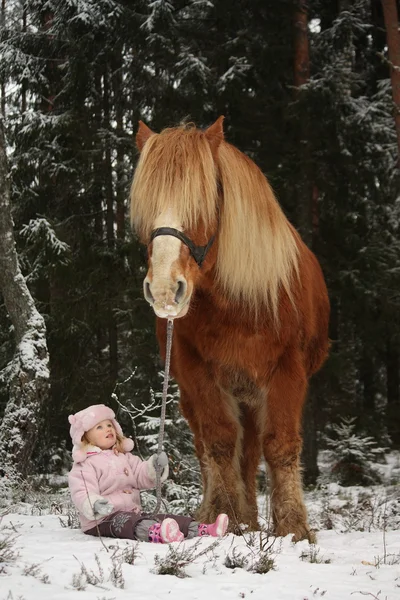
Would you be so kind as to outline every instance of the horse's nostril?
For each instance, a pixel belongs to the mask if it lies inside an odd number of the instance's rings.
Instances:
[[[178,287],[175,296],[175,301],[178,305],[181,300],[182,300],[184,296],[186,291],[186,287],[187,287],[185,282],[181,280],[178,281]]]
[[[154,304],[154,298],[152,294],[150,289],[150,285],[149,281],[145,281],[144,286],[144,294],[146,299],[150,304]]]

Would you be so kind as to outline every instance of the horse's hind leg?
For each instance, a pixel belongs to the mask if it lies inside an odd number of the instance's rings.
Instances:
[[[308,539],[313,542],[313,535],[308,525],[306,509],[304,504],[301,481],[300,458],[302,440],[300,436],[302,409],[307,387],[307,381],[305,371],[300,356],[293,352],[287,352],[281,359],[269,383],[267,398],[267,415],[263,440],[264,454],[270,470],[271,482],[271,512],[276,536],[285,536],[290,533],[294,534],[294,540]]]

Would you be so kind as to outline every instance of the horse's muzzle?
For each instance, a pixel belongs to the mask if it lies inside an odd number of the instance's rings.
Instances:
[[[186,297],[188,288],[186,280],[182,277],[178,277],[177,281],[160,284],[156,284],[146,277],[143,286],[145,298],[152,307],[157,316],[161,318],[179,318],[187,314],[190,298]]]

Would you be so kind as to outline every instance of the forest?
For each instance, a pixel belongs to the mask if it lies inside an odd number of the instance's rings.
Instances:
[[[156,131],[186,121],[205,128],[224,114],[226,139],[254,160],[266,175],[284,211],[319,260],[328,286],[331,307],[329,359],[312,381],[304,414],[305,483],[315,483],[318,476],[317,453],[333,444],[339,430],[387,450],[400,448],[400,238],[399,234],[400,60],[399,5],[393,0],[2,0],[0,19],[0,105],[2,129],[0,160],[0,456],[3,466],[12,463],[22,475],[61,469],[69,460],[68,415],[91,404],[106,403],[114,409],[130,435],[133,426],[125,407],[135,416],[144,441],[154,431],[162,368],[155,337],[154,314],[143,298],[142,284],[146,271],[146,250],[132,233],[129,221],[129,190],[138,154],[134,141],[139,119]],[[177,413],[169,419],[183,452],[191,446],[184,424]],[[41,361],[34,364],[26,345],[29,338],[35,346]],[[10,257],[10,230],[15,240],[17,259]],[[150,405],[145,423],[141,405]],[[171,399],[179,396],[172,384]],[[11,289],[18,280],[23,288]]]

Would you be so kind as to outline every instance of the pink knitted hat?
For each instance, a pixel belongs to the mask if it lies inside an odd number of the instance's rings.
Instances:
[[[124,436],[121,427],[115,418],[115,413],[108,407],[103,404],[99,404],[90,406],[68,417],[69,423],[71,424],[70,433],[72,439],[73,445],[72,455],[74,462],[82,462],[86,457],[86,452],[84,449],[85,444],[81,442],[84,434],[98,423],[104,420],[110,420],[119,436]],[[122,442],[122,451],[128,452],[132,450],[134,446],[133,441],[129,438],[124,438]]]

